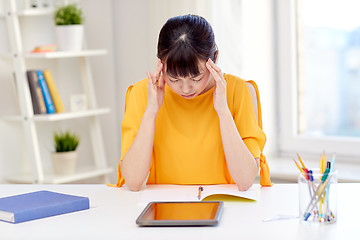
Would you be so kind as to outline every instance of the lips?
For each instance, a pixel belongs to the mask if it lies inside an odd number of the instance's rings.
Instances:
[[[180,95],[185,98],[190,98],[194,97],[196,93],[192,93],[194,94],[184,95]]]

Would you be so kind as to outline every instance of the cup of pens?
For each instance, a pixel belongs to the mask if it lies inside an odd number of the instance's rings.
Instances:
[[[299,195],[299,211],[300,221],[311,224],[316,223],[324,224],[335,223],[337,220],[337,184],[338,180],[337,175],[337,170],[326,168],[325,171],[321,171],[321,169],[305,170],[299,173],[298,177]]]

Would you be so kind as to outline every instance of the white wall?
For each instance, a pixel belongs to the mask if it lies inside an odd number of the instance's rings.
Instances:
[[[123,116],[125,95],[128,86],[146,77],[145,70],[151,70],[152,65],[150,58],[151,52],[149,39],[154,36],[150,36],[149,10],[149,5],[148,1],[133,0],[135,1],[113,1],[114,40],[115,48],[116,81],[118,85],[117,92],[117,97],[116,101],[120,120]],[[118,130],[120,131],[120,122]]]
[[[102,132],[105,145],[105,151],[107,159],[109,165],[113,167],[114,171],[110,178],[111,182],[116,182],[117,178],[117,164],[120,157],[120,125],[121,119],[118,110],[118,99],[117,95],[119,90],[119,79],[116,74],[117,63],[115,62],[116,48],[117,44],[115,40],[113,14],[114,1],[110,0],[104,0],[100,1],[96,0],[83,0],[82,4],[87,17],[85,23],[87,42],[89,48],[104,48],[108,50],[108,55],[101,57],[95,57],[91,58],[91,64],[93,71],[93,75],[97,97],[98,107],[108,107],[111,109],[111,113],[101,117]]]

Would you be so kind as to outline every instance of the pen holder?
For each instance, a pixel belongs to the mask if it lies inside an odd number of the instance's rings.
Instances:
[[[309,171],[308,173],[299,173],[298,179],[299,195],[299,214],[301,222],[311,224],[315,223],[322,224],[335,223],[337,220],[337,184],[338,180],[337,175],[337,170],[327,173],[322,173],[318,170]]]

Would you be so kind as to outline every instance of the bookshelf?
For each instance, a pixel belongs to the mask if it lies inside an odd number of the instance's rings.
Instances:
[[[48,59],[65,58],[82,57],[99,56],[107,54],[107,51],[102,49],[98,49],[94,50],[86,50],[78,51],[64,52],[58,51],[54,52],[42,53],[28,53],[24,54],[24,58],[31,59],[31,58],[42,59]]]
[[[106,108],[98,108],[100,109],[95,109],[83,111],[71,112],[66,112],[54,114],[45,114],[33,115],[33,121],[38,122],[45,121],[43,122],[59,121],[72,119],[79,118],[90,117],[110,113],[110,109]],[[7,116],[3,119],[10,121],[21,121],[24,119],[20,116]]]
[[[53,14],[53,9],[38,9],[22,10],[17,7],[18,0],[4,0],[5,13],[0,16],[5,18],[8,32],[8,36],[11,50],[10,54],[2,55],[1,57],[11,58],[13,63],[13,69],[17,94],[20,110],[20,115],[14,116],[7,116],[2,119],[9,121],[15,121],[20,122],[23,127],[26,145],[29,153],[29,157],[32,167],[32,172],[28,174],[21,173],[8,176],[7,179],[12,182],[21,183],[53,184],[68,183],[98,177],[104,182],[108,181],[107,177],[113,170],[107,163],[99,117],[110,112],[110,108],[98,108],[95,94],[94,83],[91,72],[91,68],[88,57],[93,57],[107,55],[107,49],[85,49],[81,51],[59,51],[44,53],[32,53],[24,51],[23,46],[23,42],[19,18],[34,18]],[[67,112],[52,114],[40,114],[34,115],[30,92],[26,74],[28,67],[27,63],[32,60],[55,61],[70,58],[78,58],[79,70],[81,77],[81,85],[86,96],[87,100],[88,110],[73,112]],[[51,124],[81,118],[88,118],[86,129],[88,130],[90,138],[90,146],[87,147],[92,150],[94,161],[84,167],[80,167],[74,174],[68,175],[57,175],[45,170],[46,161],[52,160],[42,154],[40,147],[45,143],[41,142],[39,134],[43,123]]]

